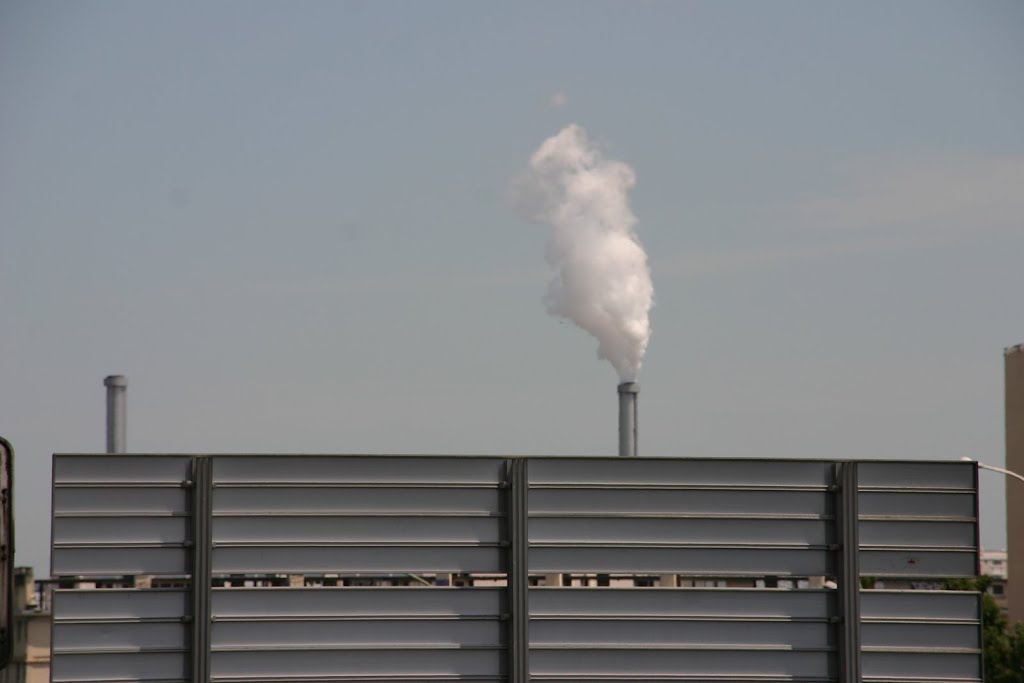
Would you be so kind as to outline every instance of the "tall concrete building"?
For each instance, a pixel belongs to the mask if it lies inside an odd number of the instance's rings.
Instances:
[[[1024,473],[1024,344],[1005,349],[1005,418],[1006,440],[1006,468],[1016,473]],[[1010,621],[1024,621],[1024,482],[1006,476],[1008,567],[1008,596]]]

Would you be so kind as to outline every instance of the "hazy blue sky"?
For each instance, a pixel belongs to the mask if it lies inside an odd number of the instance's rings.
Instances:
[[[1024,2],[538,3],[7,2],[0,10],[0,427],[17,449],[18,562],[47,571],[50,453],[103,450],[104,375],[128,375],[130,451],[222,451],[612,454],[616,446],[615,375],[586,334],[544,313],[546,227],[525,223],[508,204],[507,187],[541,141],[572,121],[582,125],[638,173],[633,205],[654,278],[653,334],[641,378],[641,451],[644,455],[952,459],[965,455],[1003,464],[1002,348],[1024,340]],[[1003,546],[1003,480],[983,473],[983,543]]]

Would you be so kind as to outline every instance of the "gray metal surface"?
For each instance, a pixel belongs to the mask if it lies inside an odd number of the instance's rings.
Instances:
[[[975,496],[973,490],[952,493],[937,491],[916,492],[911,489],[891,491],[877,490],[861,490],[859,497],[860,512],[866,519],[891,517],[898,518],[907,518],[924,517],[938,519],[948,518],[959,519],[969,519],[973,517]]]
[[[213,541],[221,546],[242,543],[278,543],[287,542],[321,544],[331,544],[343,539],[347,542],[393,543],[397,545],[415,544],[432,538],[461,543],[496,543],[500,540],[502,521],[498,515],[493,517],[434,513],[410,513],[406,515],[380,515],[376,516],[359,514],[314,515],[298,515],[280,514],[260,516],[227,516],[219,514],[213,519]]]
[[[214,491],[214,504],[218,516],[253,514],[267,516],[278,514],[308,515],[381,514],[398,515],[404,513],[418,513],[421,509],[442,510],[448,513],[461,513],[487,515],[501,514],[500,499],[495,493],[493,483],[470,486],[445,487],[437,484],[430,484],[412,489],[408,486],[403,487],[340,485],[318,487],[312,486],[275,486],[270,496],[266,486],[230,487],[223,484]]]
[[[803,460],[758,460],[642,458],[636,460],[612,458],[543,457],[530,459],[530,487],[564,487],[585,486],[591,488],[620,488],[639,486],[645,489],[714,487],[720,490],[733,490],[750,487],[754,490],[826,490],[832,479],[832,462]]]
[[[918,462],[896,461],[868,461],[859,463],[859,486],[863,489],[909,489],[963,491],[971,491],[974,484],[973,472],[974,464],[970,462]]]
[[[808,548],[763,545],[743,548],[725,545],[709,545],[702,547],[656,547],[625,543],[598,547],[579,545],[553,547],[531,544],[529,557],[530,571],[536,573],[568,572],[585,573],[627,573],[650,574],[674,573],[701,576],[818,576],[834,574],[834,562],[826,547]]]
[[[233,620],[298,620],[302,619],[325,620],[340,618],[408,618],[412,619],[435,618],[496,618],[508,610],[506,591],[501,588],[466,588],[347,587],[342,590],[336,588],[310,587],[305,588],[217,588],[212,590],[212,613],[214,622]]]
[[[104,385],[106,389],[106,453],[126,453],[126,423],[127,419],[126,412],[126,401],[127,379],[122,375],[111,375],[104,378]]]
[[[412,679],[445,680],[468,678],[497,678],[506,676],[501,648],[474,647],[455,645],[433,645],[420,648],[400,648],[388,645],[321,648],[307,645],[297,649],[216,646],[213,653],[211,681],[285,681],[304,680],[367,678],[404,681]]]
[[[619,427],[618,440],[618,455],[624,457],[634,457],[638,455],[638,402],[639,384],[635,382],[624,382],[617,386],[619,410],[618,423]]]
[[[606,676],[640,680],[661,677],[688,680],[698,677],[714,677],[719,671],[718,680],[733,680],[759,676],[769,680],[817,679],[835,680],[835,653],[821,650],[797,650],[789,646],[747,645],[738,647],[702,645],[687,647],[650,647],[638,649],[620,646],[591,646],[575,648],[564,646],[530,649],[531,679],[559,676],[602,678]]]
[[[868,462],[859,464],[859,490],[863,500],[859,503],[861,571],[865,575],[940,578],[976,575],[978,565],[978,521],[976,513],[977,496],[974,465],[969,462],[937,463]]]
[[[625,679],[700,677],[722,681],[757,675],[816,677],[828,681],[835,675],[834,630],[829,615],[834,614],[835,594],[830,591],[785,591],[757,589],[684,589],[536,588],[530,591],[530,658],[532,679],[566,675],[603,677],[619,675]]]
[[[164,574],[181,575],[190,573],[189,526],[192,457],[184,456],[112,456],[55,456],[53,472],[53,522],[51,570],[54,575],[103,576],[139,574]]]
[[[169,649],[161,651],[155,650],[140,651],[108,647],[101,649],[55,652],[51,660],[51,682],[56,683],[92,683],[111,681],[137,681],[149,683],[184,683],[189,680],[188,669],[188,649]]]
[[[977,681],[980,668],[978,595],[923,591],[858,591],[857,574],[895,577],[973,575],[977,559],[976,490],[970,463],[841,463],[810,461],[378,456],[54,456],[53,573],[58,577],[167,574],[195,577],[194,590],[58,591],[54,611],[54,683],[81,681],[341,682],[398,681],[616,682],[635,681],[854,681],[859,666],[863,681]],[[759,579],[834,577],[841,590],[529,587],[529,575],[567,572]],[[210,588],[217,576],[253,575],[302,583],[301,575],[416,574],[485,573],[508,579],[495,588]]]
[[[791,591],[739,588],[637,590],[633,588],[606,588],[594,589],[541,587],[530,590],[530,618],[543,619],[571,616],[590,618],[627,618],[641,616],[652,618],[710,617],[725,620],[741,619],[775,621],[823,619],[835,614],[836,594],[835,590],[807,590]]]
[[[478,676],[497,676],[502,670],[507,644],[504,615],[507,607],[504,589],[468,588],[295,588],[239,589],[214,589],[212,596],[211,680],[277,680],[282,674],[299,678],[333,674],[380,674],[384,671],[424,677],[442,676],[454,666]]]
[[[836,683],[836,676],[793,678],[768,674],[761,675],[753,674],[725,679],[717,679],[699,675],[688,675],[684,678],[679,677],[669,674],[663,676],[647,675],[640,677],[616,676],[612,675],[604,676],[589,675],[585,678],[580,678],[569,675],[560,674],[552,676],[545,676],[535,675],[531,676],[531,683],[594,683],[598,681],[602,683],[627,683],[632,681],[641,680],[645,683],[678,683],[682,681],[689,683],[722,683],[726,681],[730,683],[778,683],[782,681],[797,681],[801,683]]]
[[[861,604],[859,534],[858,463],[847,462],[836,464],[835,471],[837,493],[836,508],[836,519],[839,536],[839,553],[838,570],[836,579],[839,593],[837,600],[838,612],[837,618],[838,662],[841,680],[860,683],[861,677]]]
[[[531,460],[530,570],[536,572],[677,573],[700,575],[737,576],[796,576],[829,575],[835,572],[830,503],[831,463],[811,461],[746,462],[734,461],[566,459],[553,458]],[[791,492],[801,497],[786,508],[784,502]]]
[[[707,518],[618,516],[609,514],[592,516],[534,517],[530,520],[530,542],[536,544],[574,543],[584,539],[590,544],[648,543],[661,545],[680,544],[716,544],[759,545],[767,542],[804,546],[825,546],[834,542],[831,525],[828,521],[820,518],[796,519],[778,516],[720,516]]]
[[[213,573],[398,572],[503,572],[505,549],[501,505],[505,460],[494,458],[295,456],[289,457],[241,456],[213,458]]]
[[[505,459],[490,457],[391,456],[317,456],[285,455],[281,456],[218,456],[213,458],[213,478],[216,486],[268,486],[293,485],[311,487],[354,484],[377,485],[406,485],[418,488],[435,485],[448,486],[462,486],[473,485],[496,486],[503,480]]]
[[[528,460],[516,460],[508,463],[507,469],[509,489],[507,508],[508,532],[511,546],[508,555],[507,582],[510,602],[508,665],[509,683],[529,683],[529,630],[530,622],[529,599],[529,570],[528,551],[529,547]]]
[[[978,593],[934,591],[909,591],[873,590],[862,592],[863,669],[865,681],[883,681],[908,676],[923,680],[958,680],[981,681],[981,597]]]
[[[863,652],[863,681],[867,683],[896,681],[947,682],[979,683],[982,679],[981,658],[979,651],[972,648],[943,648],[929,647],[912,650],[908,648],[900,648],[896,651],[883,647],[864,647]]]
[[[679,488],[658,489],[640,486],[632,488],[584,487],[570,488],[532,486],[530,493],[531,517],[562,514],[574,515],[595,514],[607,515],[608,510],[628,511],[632,514],[665,515],[679,517],[688,515],[700,518],[722,514],[722,488],[707,489]],[[812,490],[801,489],[781,491],[772,488],[756,489],[728,489],[730,514],[779,518],[787,515],[825,519],[830,519],[832,514],[831,494],[824,489]]]
[[[861,562],[861,571],[863,575],[879,577],[894,576],[901,576],[937,579],[952,577],[970,577],[976,575],[977,553],[972,550],[959,548],[949,550],[935,549],[923,549],[909,550],[872,547],[862,545]]]
[[[214,544],[213,572],[218,574],[327,573],[342,571],[346,573],[405,573],[458,572],[499,573],[504,566],[504,549],[497,547],[481,547],[477,544],[462,546],[452,544],[391,546],[369,544],[354,546],[327,546],[318,544],[302,545],[287,543],[272,546],[268,543],[229,546]]]
[[[98,488],[94,486],[80,487],[73,485],[61,485],[53,491],[53,501],[54,509],[60,511],[60,516],[73,518],[96,514],[98,507],[105,514],[116,518],[173,516],[188,514],[190,493],[188,489],[179,485],[173,486],[141,485],[129,488],[119,487]]]
[[[211,609],[212,578],[211,573],[211,524],[212,474],[211,461],[207,458],[198,458],[193,461],[193,484],[192,531],[193,547],[191,572],[192,614],[191,653],[191,679],[193,683],[207,683],[210,677]]]
[[[125,514],[110,514],[106,512],[102,514],[85,512],[67,516],[61,516],[54,519],[53,532],[53,541],[61,544],[138,542],[183,545],[190,537],[190,519],[184,515],[179,516],[158,514],[144,516],[137,512],[132,516]]]
[[[175,619],[179,620],[189,614],[189,592],[182,590],[156,589],[121,589],[87,590],[58,589],[54,591],[55,624],[70,623],[104,619],[124,622]]]
[[[145,574],[156,575],[184,575],[190,572],[190,554],[184,544],[173,544],[135,543],[125,541],[115,544],[104,544],[94,543],[76,544],[64,542],[54,547],[51,571],[54,575],[93,577],[102,577]]]
[[[52,679],[53,683],[119,679],[137,681],[185,681],[189,679],[187,671],[190,651],[188,618],[189,612],[189,595],[185,590],[55,590],[53,599]]]

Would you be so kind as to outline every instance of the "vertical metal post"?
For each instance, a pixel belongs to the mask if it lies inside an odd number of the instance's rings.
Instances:
[[[838,589],[837,604],[839,614],[838,629],[840,683],[861,683],[861,641],[860,590],[857,462],[844,462],[835,464],[836,503],[836,521],[838,536],[838,556],[836,564]]]
[[[507,526],[509,539],[507,583],[509,602],[509,683],[529,683],[529,614],[528,599],[529,583],[527,553],[528,549],[528,461],[524,458],[517,458],[506,461],[508,484]]]
[[[6,667],[12,659],[15,635],[14,620],[14,550],[13,487],[13,463],[14,453],[13,446],[4,438],[0,436],[0,672]]]
[[[1024,343],[1004,349],[1004,390],[1005,468],[1019,473],[1024,471]],[[1005,480],[1007,563],[1008,578],[1006,586],[1008,602],[1008,615],[1010,623],[1024,621],[1024,498],[1021,494],[1019,481],[1007,476]]]
[[[191,583],[192,601],[192,683],[208,683],[210,674],[211,576],[211,550],[212,466],[211,459],[205,456],[196,456],[193,460],[193,492],[192,523],[193,559]]]
[[[106,400],[106,453],[126,453],[126,395],[127,381],[124,375],[111,375],[104,378],[104,385],[107,389]]]
[[[975,573],[978,577],[982,575],[981,563],[980,508],[980,467],[972,461],[973,469],[972,483],[974,496],[974,547],[976,554]],[[977,623],[978,643],[982,653],[986,652],[984,609],[984,593],[978,593],[977,598],[977,610],[976,615]],[[982,681],[987,680],[987,673],[985,669],[985,658],[984,654],[980,658],[980,676]],[[1007,570],[1011,567],[1007,562]],[[1012,601],[1012,593],[1008,598]],[[1007,500],[1009,504],[1009,495]]]
[[[638,455],[638,418],[637,409],[639,384],[635,382],[625,382],[618,385],[617,389],[619,398],[619,456],[633,457]]]

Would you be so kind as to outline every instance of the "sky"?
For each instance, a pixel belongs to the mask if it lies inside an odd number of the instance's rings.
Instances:
[[[547,226],[528,223],[509,201],[509,187],[542,141],[575,122],[637,175],[630,201],[655,284],[651,342],[639,377],[641,456],[960,459],[1004,464],[1003,348],[1024,341],[1024,6],[1018,2],[317,2],[6,2],[0,8],[0,428],[16,450],[17,563],[48,573],[50,465],[53,452],[100,452],[104,447],[104,375],[128,377],[128,449],[135,452],[615,454],[617,376],[586,333],[545,313]],[[982,543],[994,549],[1005,545],[1004,480],[982,472]]]

